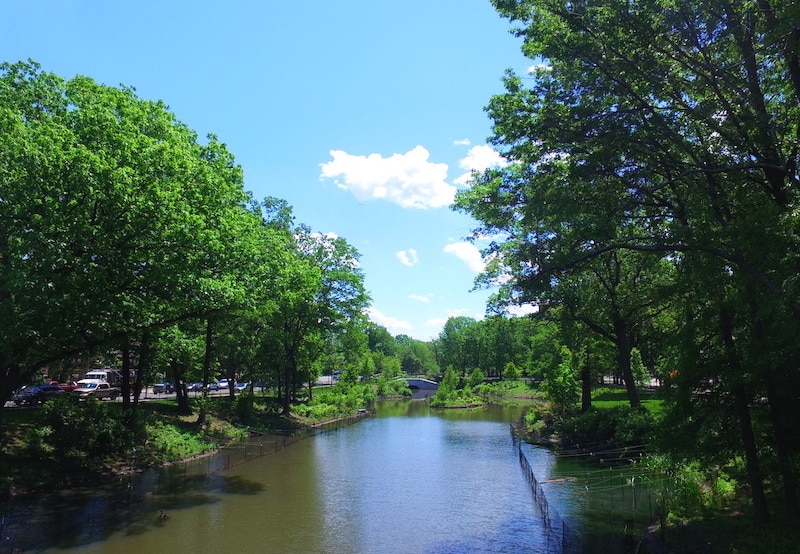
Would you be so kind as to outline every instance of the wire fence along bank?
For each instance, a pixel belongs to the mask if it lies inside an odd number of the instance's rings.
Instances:
[[[655,553],[685,554],[712,551],[714,545],[683,526],[674,527],[669,546],[663,542],[666,514],[676,495],[676,477],[643,463],[644,448],[640,446],[615,447],[589,445],[556,451],[559,463],[548,471],[547,480],[542,482],[536,479],[519,441],[515,437],[515,443],[519,451],[520,463],[530,482],[536,508],[546,526],[560,542],[562,553],[577,553],[645,551]],[[543,484],[558,483],[570,488],[570,496],[580,505],[580,530],[562,518],[545,497]]]
[[[512,437],[514,445],[518,453],[520,464],[530,486],[532,494],[534,505],[544,527],[549,547],[564,554],[577,554],[586,552],[585,545],[579,532],[570,525],[558,512],[555,508],[551,507],[547,499],[543,488],[536,476],[527,457],[522,448],[522,441],[517,438],[512,427]]]

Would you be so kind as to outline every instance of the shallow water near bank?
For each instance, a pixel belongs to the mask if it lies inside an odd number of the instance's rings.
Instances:
[[[510,435],[509,423],[520,416],[521,408],[501,407],[464,411],[432,411],[425,402],[395,401],[378,404],[376,415],[337,430],[321,433],[289,445],[284,437],[263,437],[233,445],[216,456],[108,484],[99,489],[66,491],[48,498],[16,500],[0,506],[2,520],[0,553],[8,551],[124,553],[131,552],[329,552],[346,553],[397,552],[420,553],[493,552],[561,552],[560,537],[542,521]],[[524,446],[534,472],[544,480],[555,460],[550,451]],[[552,507],[567,517],[568,501]]]

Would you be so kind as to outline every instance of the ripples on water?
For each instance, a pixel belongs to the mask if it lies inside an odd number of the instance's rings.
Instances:
[[[3,506],[5,541],[0,547],[0,554],[10,551],[11,544],[36,551],[117,553],[130,552],[265,552],[406,553],[560,552],[559,539],[545,529],[532,501],[531,490],[521,470],[508,426],[512,413],[493,411],[430,413],[425,403],[405,406],[393,404],[379,414],[348,427],[303,440],[283,450],[265,455],[228,469],[211,470],[211,460],[141,477],[131,489],[122,486],[107,494],[94,494],[87,498],[67,494],[46,501],[13,503]],[[528,455],[536,473],[545,476],[552,459],[549,452],[531,449]],[[168,513],[167,520],[157,517],[161,509]],[[249,444],[254,453],[259,444]]]

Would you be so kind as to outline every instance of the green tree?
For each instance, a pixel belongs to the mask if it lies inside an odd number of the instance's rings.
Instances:
[[[396,344],[395,340],[386,328],[372,322],[368,322],[366,331],[368,338],[368,347],[371,352],[379,352],[390,357],[396,353]]]
[[[516,380],[520,378],[521,374],[520,370],[515,363],[510,361],[511,362],[507,362],[503,370],[503,378],[510,380]]]
[[[739,302],[750,307],[750,322],[742,328],[753,340],[742,342],[761,354],[755,371],[771,407],[774,446],[790,516],[800,515],[786,429],[782,422],[798,411],[798,400],[779,393],[797,388],[797,350],[783,339],[785,332],[798,337],[800,312],[797,296],[797,209],[798,115],[800,111],[800,34],[794,4],[769,0],[754,2],[635,2],[558,3],[547,0],[497,0],[493,3],[503,15],[518,22],[525,54],[545,64],[528,79],[508,73],[505,94],[493,98],[487,110],[494,121],[494,143],[511,163],[507,167],[486,172],[456,202],[484,224],[476,233],[507,237],[489,248],[496,276],[512,268],[509,287],[513,301],[537,301],[561,275],[580,271],[593,260],[611,251],[657,252],[679,264],[717,261],[725,270],[713,274],[721,290],[731,274]],[[756,520],[764,521],[768,515],[757,505]],[[776,331],[781,340],[770,343],[768,329]]]
[[[310,369],[312,363],[322,352],[325,345],[335,338],[342,338],[362,327],[366,319],[363,313],[369,299],[363,285],[363,274],[358,265],[358,252],[341,238],[313,233],[304,226],[293,230],[295,246],[291,268],[287,274],[289,280],[276,301],[278,306],[269,321],[282,367],[282,404],[284,413],[288,413],[300,385],[313,379],[314,375],[301,373],[303,368]],[[354,367],[348,364],[348,370]]]
[[[563,413],[575,405],[579,397],[580,387],[575,366],[574,356],[566,347],[562,347],[561,355],[562,361],[556,366],[548,371],[542,384],[542,389],[546,396],[550,401],[555,411]]]
[[[422,374],[432,377],[439,375],[441,371],[435,355],[433,345],[428,342],[424,342],[410,337],[406,335],[396,335],[395,340],[397,348],[396,353],[401,363],[401,368],[404,373],[408,375],[417,375]]]
[[[631,353],[631,368],[632,374],[638,386],[643,386],[649,383],[650,377],[650,373],[643,361],[641,353],[638,348],[632,348]]]
[[[132,89],[107,87],[81,76],[66,80],[45,72],[33,61],[0,65],[0,297],[0,316],[6,323],[0,331],[0,398],[8,398],[12,390],[44,365],[94,349],[115,348],[143,338],[145,330],[196,316],[229,303],[241,291],[241,283],[216,269],[237,240],[228,223],[240,215],[247,197],[243,190],[241,172],[222,143],[212,136],[202,145],[194,132],[175,119],[163,103],[139,99]]]
[[[439,356],[439,366],[452,366],[459,371],[462,379],[466,376],[468,368],[480,365],[479,353],[482,347],[481,340],[482,338],[476,327],[477,321],[473,318],[462,316],[448,318],[437,340],[437,352]]]

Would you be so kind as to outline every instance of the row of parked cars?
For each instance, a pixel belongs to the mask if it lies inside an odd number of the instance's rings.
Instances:
[[[153,385],[152,390],[153,394],[169,394],[174,392],[174,387],[172,383],[163,382]],[[227,379],[223,379],[224,380],[210,382],[208,385],[208,389],[212,391],[225,390],[229,390],[229,383]],[[190,392],[198,392],[203,390],[203,382],[194,382],[186,385],[186,390]],[[235,383],[235,389],[240,391],[249,388],[250,384],[245,382],[245,383]]]
[[[52,382],[44,385],[25,386],[16,391],[12,397],[12,401],[17,405],[37,405],[63,394],[70,392],[74,392],[82,398],[93,396],[99,399],[107,398],[114,400],[119,394],[119,389],[105,382],[95,383],[84,383],[80,385],[73,383],[67,384]],[[152,390],[153,394],[169,394],[174,392],[174,387],[172,383],[164,382],[153,385]],[[228,390],[229,384],[227,379],[209,383],[209,389],[213,391],[222,390]],[[203,387],[202,383],[192,383],[186,386],[187,391],[201,391]],[[249,388],[249,383],[236,383],[235,389],[240,391]]]
[[[107,382],[89,379],[78,382],[62,383],[55,381],[42,385],[23,386],[13,394],[11,400],[18,406],[40,404],[59,396],[68,393],[74,394],[83,399],[91,397],[114,400],[119,396],[120,390]]]

